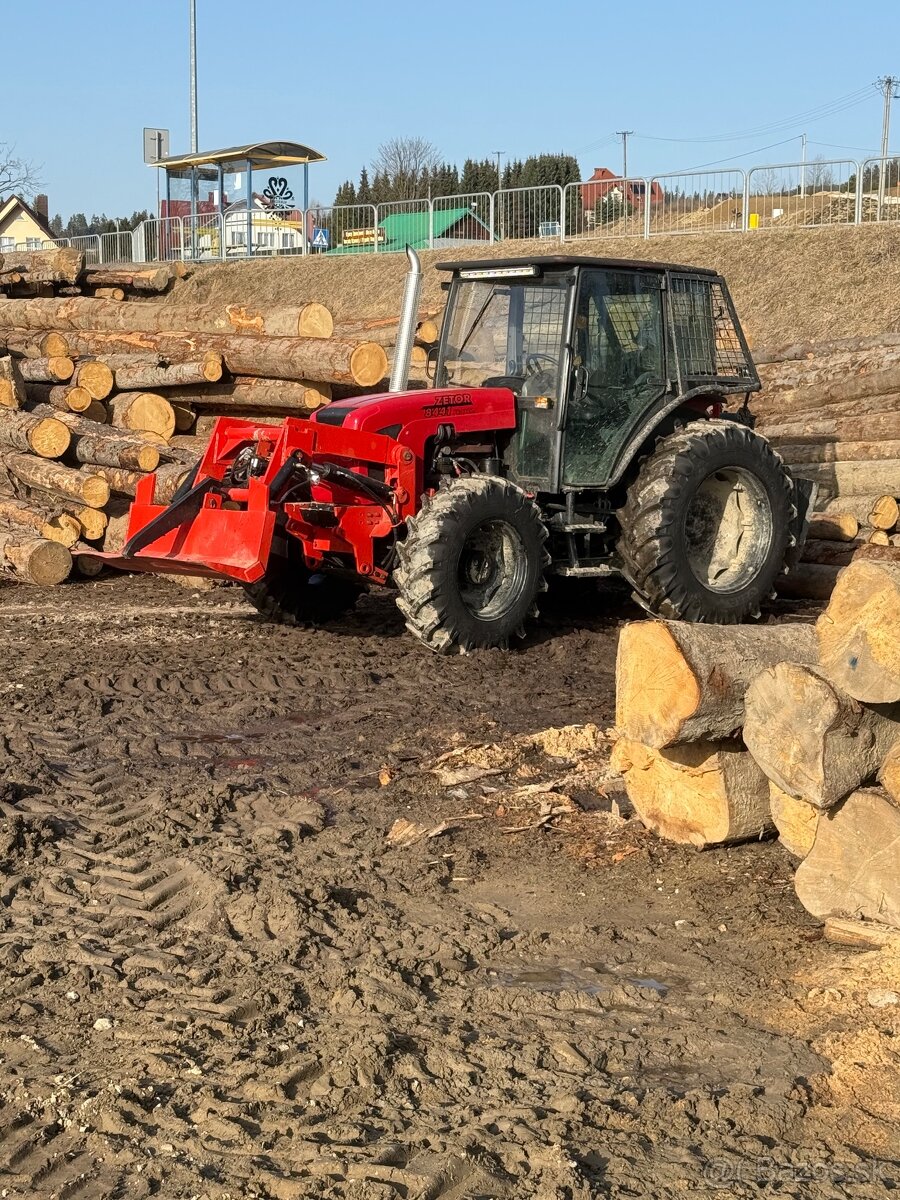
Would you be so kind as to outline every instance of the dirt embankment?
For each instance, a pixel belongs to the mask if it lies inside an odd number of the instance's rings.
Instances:
[[[560,246],[546,242],[515,242],[420,254],[426,268],[423,305],[437,309],[442,307],[441,279],[447,277],[434,269],[436,263],[457,259],[562,253],[679,262],[721,270],[730,284],[741,319],[753,344],[759,346],[900,331],[900,227],[876,226],[742,233],[576,241]],[[407,266],[403,254],[376,256],[281,258],[203,266],[174,288],[175,300],[268,305],[316,299],[330,306],[338,319],[397,315]]]

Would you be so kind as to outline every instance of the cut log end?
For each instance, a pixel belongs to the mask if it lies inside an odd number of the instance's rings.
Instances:
[[[311,302],[302,306],[299,312],[297,334],[302,337],[323,338],[329,338],[333,335],[334,323],[332,315],[328,308],[319,303]]]
[[[803,860],[813,847],[821,811],[804,801],[796,798],[783,791],[777,784],[770,782],[770,809],[773,821],[779,835],[779,840],[791,856]]]
[[[92,474],[86,474],[83,480],[81,491],[85,504],[93,508],[102,509],[108,503],[110,495],[110,487],[106,479],[101,476]]]
[[[77,385],[87,391],[92,399],[103,400],[111,395],[114,385],[114,376],[112,371],[104,362],[90,360],[81,363],[78,368],[76,378]]]
[[[355,382],[362,387],[369,387],[373,386],[386,377],[388,370],[388,360],[384,348],[372,342],[365,342],[357,346],[350,355],[350,372]]]
[[[60,382],[65,382],[72,378],[75,370],[75,366],[73,360],[68,356],[49,356],[47,359],[47,370],[49,377],[53,380]]]
[[[28,436],[29,445],[32,452],[43,458],[52,459],[60,458],[68,448],[71,438],[70,431],[63,423],[53,418],[48,417],[37,421]]]
[[[900,563],[860,560],[846,567],[838,576],[828,607],[818,620],[816,628],[820,657],[824,669],[837,685],[857,700],[870,704],[889,703],[900,700],[900,640],[896,636],[896,616],[900,602]]]
[[[70,574],[72,567],[72,558],[69,549],[60,542],[37,538],[19,541],[14,544],[7,544],[5,548],[5,560],[17,578],[24,582],[37,586],[54,586],[64,581]]]
[[[616,722],[627,739],[658,748],[664,747],[677,738],[683,722],[695,712],[700,702],[700,689],[697,680],[669,628],[661,622],[631,622],[620,633],[616,667]]]

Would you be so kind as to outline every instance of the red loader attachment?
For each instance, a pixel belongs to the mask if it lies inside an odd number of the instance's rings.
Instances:
[[[265,575],[277,522],[301,541],[307,566],[313,570],[325,560],[337,559],[361,576],[383,583],[387,574],[373,561],[379,538],[390,538],[399,524],[413,511],[417,471],[412,451],[385,435],[288,418],[281,427],[224,417],[218,421],[204,457],[167,506],[154,502],[155,475],[141,480],[129,514],[127,539],[121,554],[97,555],[109,564],[128,570],[203,575],[253,583]]]

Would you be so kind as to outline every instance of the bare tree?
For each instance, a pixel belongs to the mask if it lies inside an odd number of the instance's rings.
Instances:
[[[387,178],[395,199],[414,199],[419,195],[418,189],[429,173],[439,165],[440,153],[432,143],[423,137],[397,137],[381,144],[371,166],[375,173]]]
[[[37,168],[30,162],[16,156],[15,147],[4,143],[0,143],[0,196],[8,194],[25,194],[30,198],[41,184]]]
[[[809,162],[806,167],[806,188],[808,192],[817,192],[835,190],[833,173],[830,166],[825,163],[824,156],[818,155]]]

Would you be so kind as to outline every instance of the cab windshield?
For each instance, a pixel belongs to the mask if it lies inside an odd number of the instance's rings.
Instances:
[[[553,399],[558,398],[568,285],[564,280],[519,282],[476,280],[455,282],[440,374],[437,380],[438,386],[505,386],[522,396],[543,395]]]

